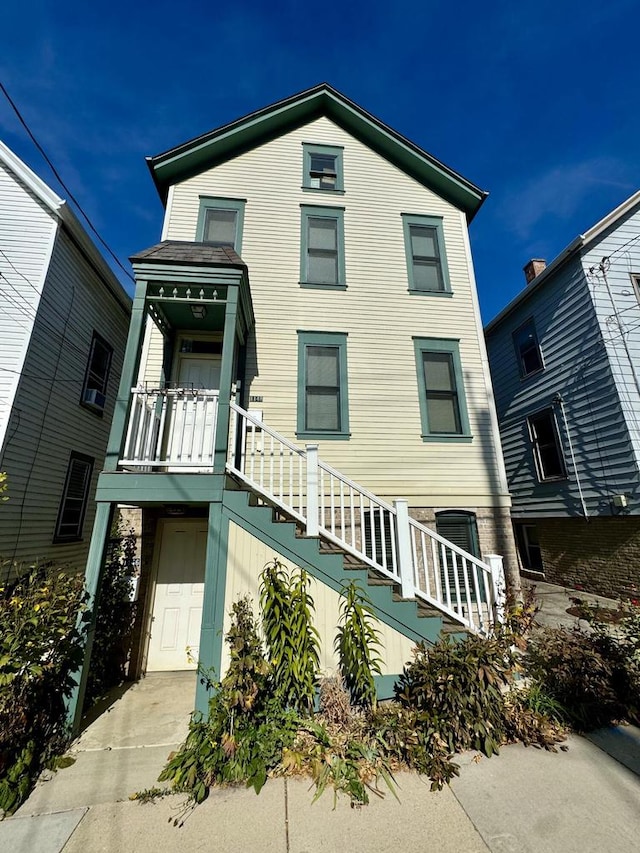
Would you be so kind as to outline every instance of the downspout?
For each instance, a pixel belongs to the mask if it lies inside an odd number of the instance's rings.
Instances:
[[[561,412],[566,433],[573,467],[577,484],[584,517],[587,521],[589,517],[581,485],[581,483],[576,462],[567,418],[563,398],[559,392],[554,398],[554,402],[558,404]]]

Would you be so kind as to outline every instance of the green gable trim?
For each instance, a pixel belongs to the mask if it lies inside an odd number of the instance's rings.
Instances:
[[[348,440],[350,436],[349,425],[348,382],[347,359],[347,333],[298,331],[298,378],[297,401],[297,426],[296,435],[299,439],[310,440]],[[308,346],[317,346],[338,347],[339,371],[339,392],[340,430],[306,430],[306,402],[307,350]]]
[[[488,194],[379,120],[324,82],[317,86],[259,110],[156,156],[147,158],[147,163],[164,204],[170,186],[218,165],[324,115],[407,174],[465,213],[470,222]]]
[[[428,338],[413,337],[417,373],[418,391],[422,429],[422,440],[428,442],[463,443],[469,443],[472,439],[465,396],[463,374],[459,351],[459,341],[454,339]],[[451,354],[455,380],[460,426],[460,433],[444,433],[436,432],[430,427],[427,400],[427,390],[422,355],[427,352],[446,353]]]

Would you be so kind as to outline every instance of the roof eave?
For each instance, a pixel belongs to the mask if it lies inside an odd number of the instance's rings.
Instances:
[[[418,181],[433,188],[466,214],[469,221],[474,217],[488,194],[334,89],[326,83],[310,89],[266,107],[146,160],[161,199],[166,202],[169,186],[224,161],[288,130],[306,123],[319,115],[326,114]]]

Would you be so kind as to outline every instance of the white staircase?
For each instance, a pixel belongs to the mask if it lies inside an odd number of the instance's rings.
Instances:
[[[483,562],[410,517],[407,500],[399,499],[389,504],[319,459],[316,444],[300,448],[231,401],[231,444],[227,471],[268,503],[280,508],[302,526],[309,537],[317,536],[355,558],[379,576],[399,585],[404,599],[413,598],[435,609],[466,630],[479,634],[490,634],[504,618],[505,586],[501,557],[493,555]]]

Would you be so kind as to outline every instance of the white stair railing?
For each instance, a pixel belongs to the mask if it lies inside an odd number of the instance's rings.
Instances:
[[[460,548],[409,516],[407,502],[399,499],[391,505],[320,460],[317,455],[317,445],[308,445],[305,451],[299,448],[255,417],[232,402],[231,435],[236,436],[227,465],[228,471],[247,484],[267,501],[283,509],[306,526],[307,535],[319,535],[383,576],[399,584],[403,597],[420,599],[474,633],[487,634],[502,620],[504,604],[504,580],[501,557],[493,554],[486,563]]]

